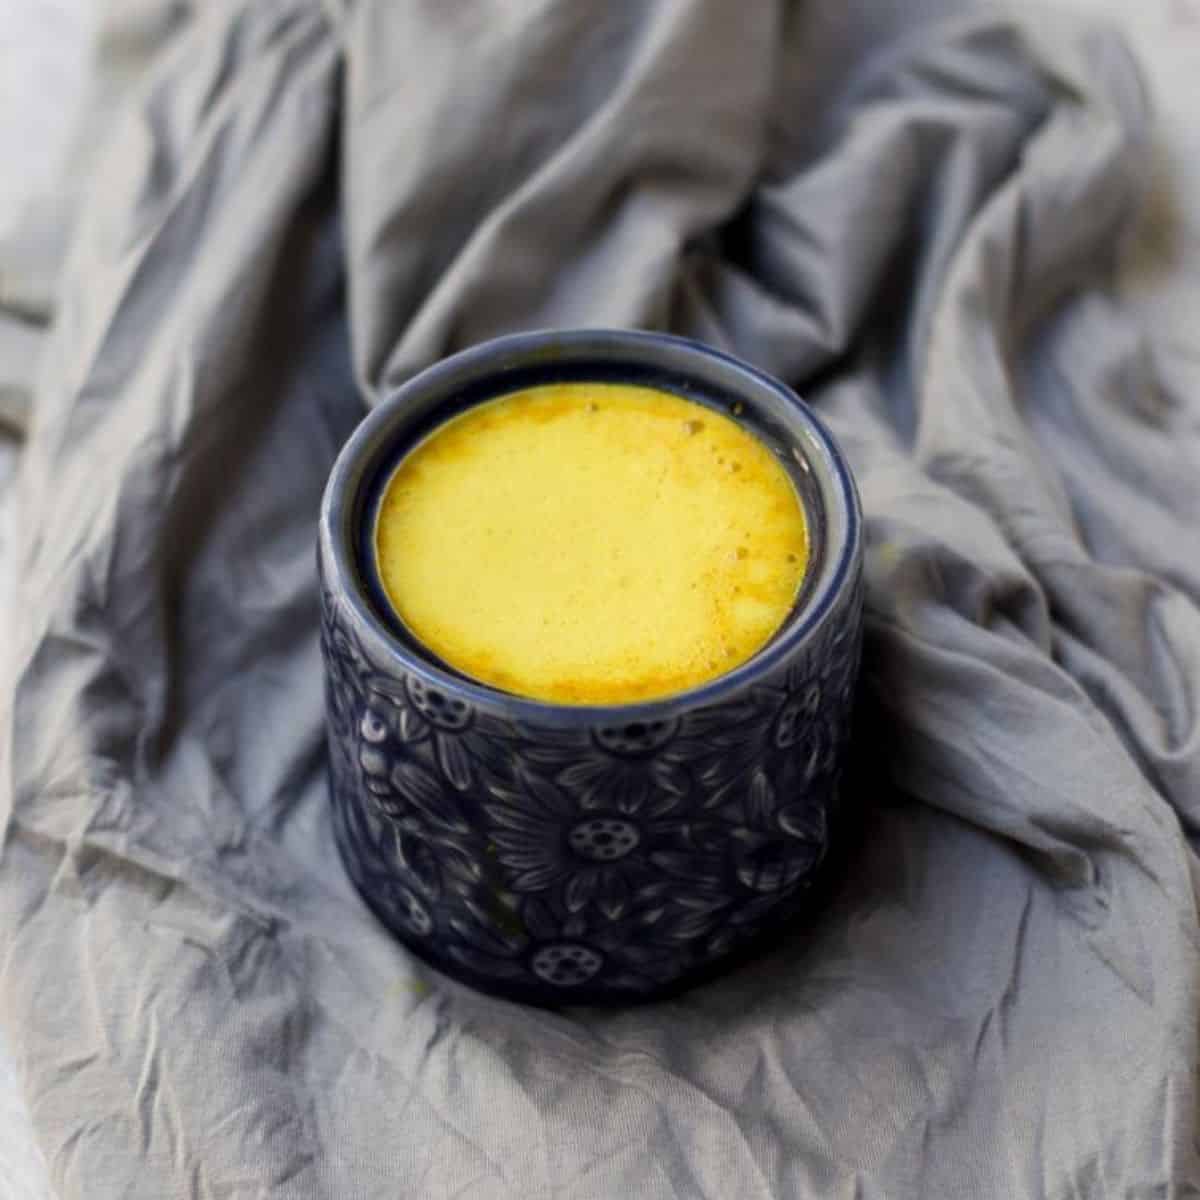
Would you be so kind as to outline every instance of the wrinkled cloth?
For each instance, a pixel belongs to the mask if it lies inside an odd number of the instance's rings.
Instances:
[[[186,0],[0,0],[0,159],[4,172],[0,195],[0,438],[20,434],[27,422],[47,325],[52,317],[66,253],[77,210],[112,113],[186,14]]]
[[[927,1197],[1181,1197],[1200,1194],[1197,1125],[1200,767],[1200,358],[1159,347],[1113,296],[1111,268],[1146,188],[1149,112],[1130,57],[1110,33],[987,12],[929,22],[896,18],[876,43],[847,23],[816,39],[807,7],[759,0],[634,0],[605,4],[343,0],[217,0],[194,11],[108,137],[84,203],[22,465],[19,592],[0,796],[0,1015],[60,1197]],[[437,357],[496,333],[548,325],[665,327],[735,351],[797,386],[839,436],[859,479],[868,528],[868,637],[855,748],[857,831],[828,907],[758,960],[673,1001],[621,1011],[538,1012],[471,993],[415,962],[370,916],[341,871],[328,824],[314,554],[316,505],[333,456],[367,405]]]

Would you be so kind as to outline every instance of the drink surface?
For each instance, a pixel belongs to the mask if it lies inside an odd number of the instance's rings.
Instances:
[[[566,704],[632,704],[681,692],[725,673],[749,659],[772,637],[791,611],[806,570],[809,546],[804,508],[787,472],[759,439],[724,414],[666,391],[618,383],[568,383],[535,387],[482,403],[438,427],[402,459],[385,488],[374,531],[377,565],[387,596],[406,627],[445,663],[479,682],[525,697]]]

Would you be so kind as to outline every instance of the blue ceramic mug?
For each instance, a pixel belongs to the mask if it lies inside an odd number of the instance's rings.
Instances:
[[[331,472],[321,511],[319,558],[333,814],[337,842],[350,877],[374,912],[414,953],[446,973],[482,989],[542,1005],[640,1000],[688,984],[803,907],[837,824],[839,784],[860,654],[862,617],[862,532],[857,491],[841,452],[815,415],[784,385],[743,362],[699,344],[663,335],[614,330],[519,334],[474,347],[428,369],[383,400],[350,437]],[[384,598],[370,543],[375,507],[397,460],[419,439],[464,407],[522,388],[563,380],[624,382],[666,389],[719,410],[748,426],[786,465],[806,505],[812,557],[797,604],[775,637],[749,661],[709,683],[667,698],[619,707],[560,706],[501,693],[454,672],[407,632]]]

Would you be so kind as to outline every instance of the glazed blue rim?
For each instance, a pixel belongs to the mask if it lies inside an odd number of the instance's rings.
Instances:
[[[322,501],[320,533],[338,602],[349,605],[357,622],[400,668],[438,690],[457,693],[483,708],[501,708],[513,719],[561,725],[648,722],[672,716],[678,711],[713,705],[770,674],[819,628],[830,608],[840,599],[861,551],[861,509],[853,477],[837,443],[814,411],[784,383],[737,357],[694,340],[670,334],[597,328],[564,331],[542,330],[502,336],[465,349],[421,371],[382,400],[360,423],[337,456]],[[581,360],[601,343],[627,352],[631,365],[657,366],[647,352],[658,346],[717,361],[771,392],[799,416],[821,448],[841,496],[846,527],[840,546],[825,546],[823,552],[838,551],[837,562],[819,592],[797,607],[782,630],[746,662],[704,684],[660,698],[624,705],[564,705],[522,696],[479,683],[411,650],[389,625],[370,598],[371,582],[358,567],[356,539],[347,532],[355,507],[380,471],[379,461],[367,472],[377,436],[387,429],[414,394],[440,390],[442,382],[479,366],[485,369],[470,382],[498,397],[510,390],[500,377],[506,362],[523,365],[543,353],[549,364],[574,352]],[[463,407],[448,403],[438,407],[435,425]],[[754,406],[753,396],[745,395],[747,406]],[[804,468],[813,469],[805,454]]]

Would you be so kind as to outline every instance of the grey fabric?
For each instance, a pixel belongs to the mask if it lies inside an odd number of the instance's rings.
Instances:
[[[0,436],[20,435],[27,421],[30,400],[36,389],[36,374],[78,207],[111,117],[186,16],[186,0],[0,0],[0,151],[5,183],[0,188]]]
[[[5,726],[4,846],[0,870],[0,1011],[55,1187],[62,1197],[1077,1197],[1197,1196],[1198,834],[1200,830],[1200,358],[1163,352],[1109,297],[1108,272],[1144,186],[1148,113],[1131,61],[1112,35],[986,13],[916,24],[938,4],[813,7],[703,0],[566,3],[223,0],[197,8],[109,139],[85,204],[23,466],[17,679]],[[800,386],[841,437],[859,476],[869,527],[869,632],[856,758],[861,833],[827,911],[764,958],[675,1001],[624,1012],[541,1013],[479,997],[424,970],[382,932],[344,880],[327,824],[313,548],[316,505],[330,461],[364,405],[438,355],[505,329],[599,323],[668,327],[733,349]]]

